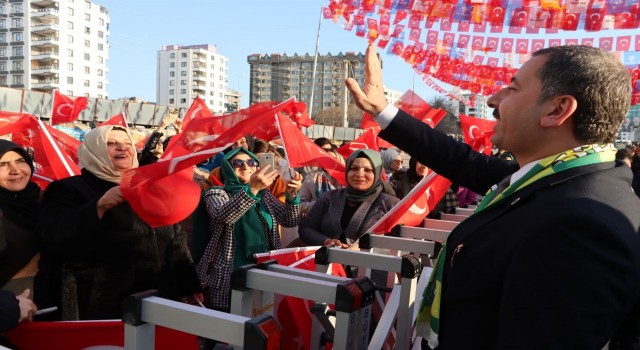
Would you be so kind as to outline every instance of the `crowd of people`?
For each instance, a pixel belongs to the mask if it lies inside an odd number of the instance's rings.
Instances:
[[[424,292],[416,329],[425,340],[423,349],[504,349],[541,348],[620,349],[640,349],[640,198],[640,147],[632,145],[617,151],[611,144],[629,106],[628,74],[611,56],[591,47],[577,46],[540,50],[517,72],[509,86],[487,100],[497,120],[493,141],[496,147],[493,157],[483,155],[388,104],[384,96],[380,64],[373,46],[366,53],[366,84],[362,88],[351,78],[346,82],[359,108],[373,116],[382,129],[380,136],[398,147],[380,151],[357,149],[344,159],[331,139],[314,139],[316,146],[345,166],[344,179],[336,179],[321,167],[289,168],[283,148],[248,135],[196,167],[202,191],[198,208],[188,220],[171,226],[151,227],[134,212],[118,187],[126,170],[156,162],[169,141],[162,133],[171,122],[179,132],[180,121],[163,121],[139,153],[128,128],[92,125],[77,153],[82,174],[52,182],[44,192],[32,180],[35,164],[29,153],[12,141],[0,141],[0,332],[32,319],[37,308],[55,309],[37,320],[94,320],[120,318],[122,301],[132,294],[156,288],[162,297],[229,312],[231,272],[255,261],[254,255],[287,246],[321,246],[357,249],[359,239],[432,171],[452,180],[452,185],[429,216],[436,218],[442,213],[453,213],[456,207],[478,206],[476,213],[452,231],[435,264],[432,279]],[[274,165],[260,166],[260,153],[274,156]],[[0,345],[12,347],[5,338]]]

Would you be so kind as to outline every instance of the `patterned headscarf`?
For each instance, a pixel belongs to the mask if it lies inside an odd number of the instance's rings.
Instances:
[[[379,152],[367,149],[360,149],[353,152],[346,161],[346,166],[345,177],[347,181],[347,200],[351,202],[357,202],[361,203],[374,198],[382,191],[383,187],[381,179],[382,165],[382,160]],[[360,191],[353,188],[348,184],[348,174],[351,166],[356,158],[363,158],[367,159],[371,162],[374,169],[374,180],[372,186],[368,189],[364,191]]]
[[[111,125],[107,125],[93,128],[85,135],[84,140],[78,149],[79,167],[86,169],[99,178],[103,180],[119,184],[124,173],[116,170],[109,156],[107,148],[107,141],[109,133],[113,130],[120,130],[125,131],[133,146],[134,142],[128,129]],[[139,165],[136,153],[134,148],[132,164],[131,168],[137,168]]]

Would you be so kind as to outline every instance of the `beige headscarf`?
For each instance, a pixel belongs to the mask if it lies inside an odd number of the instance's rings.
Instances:
[[[112,163],[107,150],[107,140],[109,132],[115,128],[126,132],[132,143],[134,142],[131,134],[128,129],[111,125],[95,127],[85,135],[83,143],[79,147],[78,152],[79,164],[80,168],[86,169],[99,178],[103,180],[116,183],[120,183],[124,173],[116,170]],[[136,154],[134,149],[132,168],[137,168],[139,165]]]

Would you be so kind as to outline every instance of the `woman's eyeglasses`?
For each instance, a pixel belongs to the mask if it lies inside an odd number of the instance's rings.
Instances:
[[[258,166],[258,162],[256,160],[252,159],[244,160],[239,159],[235,159],[230,162],[233,168],[240,168],[245,164],[249,167],[256,167]]]

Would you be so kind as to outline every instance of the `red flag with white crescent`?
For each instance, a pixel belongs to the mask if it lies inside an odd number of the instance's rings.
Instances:
[[[183,123],[182,127],[183,129],[187,126],[189,122],[195,119],[203,118],[212,117],[213,115],[210,110],[207,106],[204,100],[200,99],[199,96],[196,96],[183,118]]]
[[[286,156],[290,167],[294,168],[308,166],[317,166],[326,170],[329,175],[344,185],[346,185],[345,170],[345,166],[332,157],[326,152],[308,138],[294,125],[292,121],[278,113],[278,125]]]
[[[118,113],[103,123],[100,124],[100,126],[107,125],[121,126],[122,127],[128,128],[128,124],[125,117],[123,113]]]
[[[62,94],[56,90],[54,93],[53,100],[51,120],[51,125],[54,125],[62,123],[75,121],[79,115],[87,106],[87,97],[79,97],[72,99]]]
[[[471,117],[460,113],[460,121],[464,139],[467,144],[471,146],[473,150],[487,155],[491,155],[493,145],[491,139],[494,133],[493,129],[497,121]]]
[[[426,176],[399,202],[377,222],[373,225],[369,231],[376,234],[385,234],[391,232],[392,228],[397,225],[416,226],[420,225],[424,219],[436,206],[451,185],[451,181],[433,172],[431,172]]]

